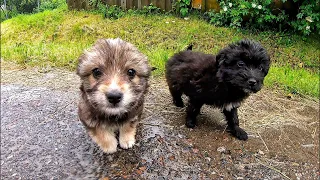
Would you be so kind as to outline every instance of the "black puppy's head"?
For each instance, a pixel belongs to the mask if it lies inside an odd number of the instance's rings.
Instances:
[[[220,82],[223,82],[233,87],[241,90],[246,93],[254,93],[259,91],[262,87],[264,78],[267,74],[269,70],[270,64],[270,58],[266,50],[257,42],[250,40],[245,39],[230,45],[220,51],[216,57],[218,69],[217,76]]]

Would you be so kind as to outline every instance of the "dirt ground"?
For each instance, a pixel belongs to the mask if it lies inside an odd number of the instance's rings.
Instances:
[[[72,72],[57,69],[45,68],[24,69],[12,64],[2,63],[1,86],[1,179],[27,179],[32,178],[59,179],[183,179],[319,179],[319,102],[311,98],[303,98],[296,96],[289,97],[281,91],[265,89],[251,96],[244,102],[239,110],[240,126],[249,133],[249,141],[240,141],[231,136],[226,130],[226,123],[220,110],[209,106],[204,106],[198,118],[198,125],[194,130],[184,127],[185,109],[174,107],[171,102],[171,98],[164,79],[160,78],[151,78],[151,87],[146,99],[143,117],[139,127],[137,138],[137,145],[131,150],[120,150],[114,154],[106,155],[90,140],[82,126],[77,120],[76,109],[79,81],[78,77]],[[41,142],[50,146],[54,143],[59,148],[61,142],[66,142],[59,153],[50,148],[41,148]],[[37,119],[45,115],[48,119],[45,127],[51,130],[46,131],[37,125],[43,121]],[[46,115],[48,107],[59,109],[59,113],[55,110]],[[37,137],[40,131],[42,138],[30,140],[30,144],[27,137]],[[59,165],[50,165],[61,158]],[[31,166],[31,160],[37,162],[36,166]],[[34,97],[35,92],[41,95]],[[45,156],[47,161],[41,161]],[[34,109],[29,108],[36,105]]]

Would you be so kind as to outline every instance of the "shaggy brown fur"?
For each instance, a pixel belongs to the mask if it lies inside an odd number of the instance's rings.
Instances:
[[[196,117],[199,113],[202,105],[206,104],[213,105],[222,109],[228,123],[228,127],[233,135],[242,140],[247,140],[247,133],[239,127],[239,122],[237,113],[237,109],[243,100],[248,97],[251,93],[255,93],[261,89],[264,78],[268,72],[270,64],[270,58],[266,51],[259,43],[248,40],[242,40],[223,49],[219,52],[217,56],[191,51],[192,45],[187,50],[176,54],[166,63],[166,79],[175,105],[179,107],[183,107],[183,103],[181,96],[183,93],[189,97],[189,103],[187,108],[186,127],[193,128],[196,124]]]
[[[99,145],[104,152],[109,153],[114,153],[117,149],[117,140],[114,132],[119,130],[119,138],[120,146],[125,149],[130,148],[134,145],[135,141],[136,126],[140,119],[143,108],[144,96],[147,91],[149,78],[151,69],[148,64],[147,57],[141,53],[131,44],[120,39],[99,39],[89,51],[86,51],[80,56],[78,65],[77,72],[81,79],[81,96],[78,108],[78,114],[81,121],[94,141]]]

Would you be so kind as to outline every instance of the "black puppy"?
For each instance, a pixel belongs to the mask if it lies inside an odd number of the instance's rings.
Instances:
[[[249,40],[242,40],[221,50],[216,56],[192,51],[190,47],[185,51],[179,52],[169,59],[166,65],[166,79],[175,105],[179,107],[183,107],[183,102],[181,98],[183,93],[189,97],[189,103],[187,108],[186,127],[193,128],[196,124],[196,117],[199,113],[202,106],[205,104],[213,105],[222,109],[228,123],[228,128],[234,136],[241,140],[248,140],[247,133],[239,127],[239,123],[237,109],[240,105],[242,101],[252,93],[258,92],[262,87],[264,78],[267,74],[270,66],[270,58],[266,50],[257,42]]]

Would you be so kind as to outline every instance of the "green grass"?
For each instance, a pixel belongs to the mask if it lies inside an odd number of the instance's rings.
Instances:
[[[270,70],[268,75],[265,80],[265,84],[269,87],[280,87],[286,90],[291,93],[296,94],[300,94],[313,96],[318,97],[319,95],[319,76],[316,74],[309,71],[305,69],[301,69],[293,68],[289,66],[284,66],[280,67],[276,66],[272,66]]]
[[[41,13],[30,15],[20,15],[16,17],[5,21],[1,23],[1,58],[8,61],[12,61],[26,66],[55,67],[63,67],[73,71],[76,67],[77,59],[84,50],[89,47],[99,38],[114,38],[119,37],[137,46],[141,51],[147,55],[152,65],[158,68],[154,73],[155,75],[162,76],[164,71],[164,66],[167,59],[175,53],[187,47],[190,43],[194,44],[194,49],[200,51],[207,53],[216,53],[223,47],[232,42],[245,38],[255,39],[261,42],[267,49],[271,55],[273,64],[265,84],[270,87],[277,85],[290,91],[313,96],[319,96],[319,78],[318,73],[320,53],[320,41],[315,40],[320,37],[312,37],[305,39],[297,35],[271,32],[247,32],[226,28],[213,26],[193,15],[188,21],[171,15],[148,15],[148,16],[131,13],[117,20],[104,19],[102,16],[96,13],[81,11],[80,12],[68,11],[66,7],[54,10],[41,12]]]

